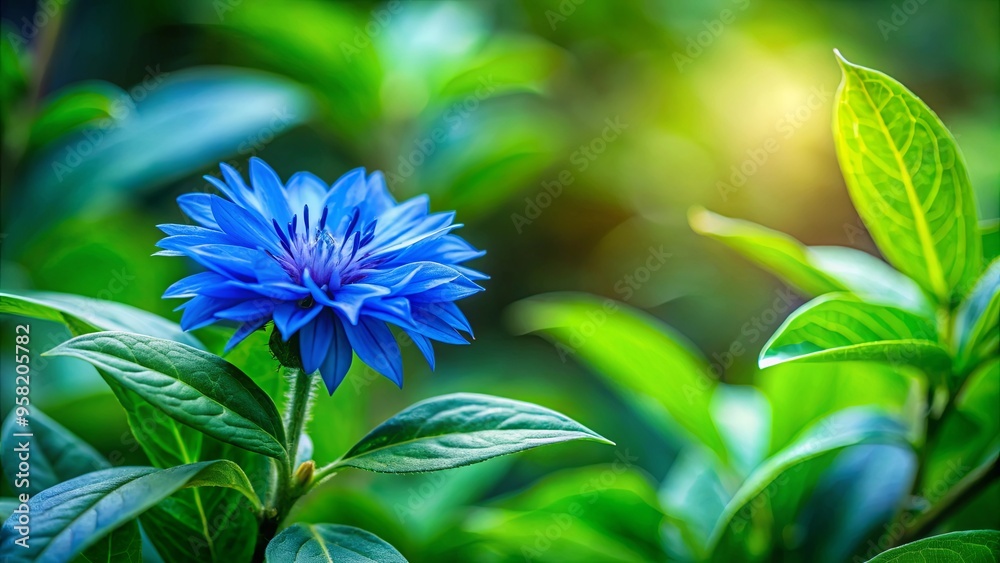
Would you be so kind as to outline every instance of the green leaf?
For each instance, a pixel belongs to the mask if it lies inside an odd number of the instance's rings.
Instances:
[[[1000,256],[1000,219],[994,219],[980,224],[980,230],[983,246],[983,257],[984,263],[990,263]]]
[[[101,540],[87,549],[76,559],[77,563],[106,563],[111,562],[138,563],[142,561],[142,541],[138,523],[134,519],[125,523],[110,533]]]
[[[832,292],[846,291],[850,289],[840,281],[822,270],[815,263],[808,248],[790,236],[748,221],[728,218],[700,208],[694,208],[689,213],[689,223],[695,232],[718,240],[797,288],[807,295],[814,296]]]
[[[580,439],[612,444],[608,440],[564,415],[533,404],[487,395],[458,393],[433,398],[417,403],[378,426],[334,464],[339,467],[349,466],[383,473],[413,473],[455,468],[544,445]]]
[[[239,494],[225,489],[199,490],[179,491],[162,506],[153,508],[143,518],[156,524],[149,527],[150,538],[159,551],[175,560],[214,560],[216,552],[220,555],[239,556],[240,552],[253,549],[253,542],[247,540],[246,525],[255,518],[240,506]],[[222,458],[231,459],[245,468],[253,483],[264,495],[268,465],[262,456],[243,450],[232,451],[229,446],[204,435],[199,431],[170,417],[162,410],[114,378],[101,373],[126,413],[129,425],[136,440],[153,465],[162,468]],[[0,311],[59,322],[67,325],[74,334],[86,334],[101,330],[124,330],[166,338],[201,347],[198,341],[175,324],[141,310],[112,302],[54,293],[29,293],[20,295],[0,294]],[[169,534],[187,537],[189,541],[178,543]]]
[[[29,502],[31,514],[44,514],[44,518],[32,519],[29,548],[25,549],[14,543],[19,536],[14,530],[15,522],[13,518],[7,520],[3,527],[3,539],[0,545],[0,556],[18,556],[34,561],[67,561],[100,541],[104,536],[140,515],[179,490],[192,487],[226,487],[235,489],[246,496],[258,509],[260,504],[241,469],[234,463],[227,461],[215,461],[186,465],[162,470],[149,467],[120,467],[93,472],[62,483],[33,496]]]
[[[144,514],[141,519],[150,541],[167,561],[202,561],[245,560],[253,554],[257,527],[255,514],[245,497],[228,488],[196,488],[179,491]],[[138,395],[108,378],[124,406],[135,438],[155,466],[163,468],[209,460],[227,459],[236,463],[244,470],[258,496],[267,498],[267,479],[271,467],[268,458],[216,440],[171,418]],[[177,537],[188,538],[183,542],[176,542]]]
[[[16,412],[12,411],[3,424],[0,456],[6,477],[14,490],[34,494],[67,480],[94,471],[110,467],[107,461],[88,444],[41,412],[37,407],[32,407],[27,418],[28,426],[15,426]],[[26,487],[14,485],[18,471],[21,444],[26,444],[30,455],[30,478]]]
[[[234,491],[224,488],[199,488],[179,491],[142,515],[140,519],[150,541],[165,561],[229,562],[250,560],[255,549],[258,523],[255,511],[251,502]],[[178,542],[177,538],[184,538],[184,542]]]
[[[955,314],[954,338],[957,350],[956,359],[956,371],[961,374],[974,367],[981,359],[992,356],[997,356],[1000,349],[1000,260],[994,260],[967,297],[961,304]]]
[[[370,532],[349,526],[329,524],[309,524],[299,523],[285,529],[271,540],[266,549],[266,562],[273,563],[364,563],[375,561],[390,563],[398,562],[405,563],[406,559],[393,547]]]
[[[844,74],[835,105],[835,139],[839,160],[852,200],[881,251],[894,266],[915,280],[941,303],[957,301],[971,286],[980,271],[982,253],[976,205],[964,159],[953,137],[933,111],[902,85],[883,73],[849,63],[837,53]]]
[[[518,333],[540,332],[556,341],[557,350],[563,359],[578,357],[628,399],[645,407],[651,402],[712,451],[724,461],[728,460],[727,448],[710,414],[710,403],[716,382],[704,360],[695,352],[696,348],[672,328],[641,312],[609,299],[600,299],[584,294],[558,293],[534,297],[520,301],[511,306],[509,313],[513,330]]]
[[[47,101],[32,125],[30,136],[30,144],[36,148],[49,143],[60,137],[90,124],[101,124],[105,122],[104,126],[115,126],[116,117],[126,115],[131,108],[124,102],[133,103],[128,93],[113,84],[100,81],[89,81],[70,86],[58,92],[51,100]]]
[[[890,365],[871,362],[830,362],[810,364],[806,370],[802,365],[792,363],[778,365],[759,372],[754,382],[771,404],[773,413],[771,453],[783,448],[802,430],[838,411],[853,407],[868,406],[878,408],[900,419],[906,418],[914,432],[923,432],[924,412],[916,412],[923,408],[921,384],[904,371]]]
[[[913,561],[944,563],[995,563],[1000,561],[1000,531],[992,530],[975,530],[954,532],[923,539],[888,550],[871,559],[868,563],[903,563]]]
[[[794,442],[766,460],[744,481],[728,503],[716,524],[709,542],[709,546],[717,546],[727,532],[741,529],[747,522],[733,522],[738,515],[760,495],[774,494],[770,486],[783,475],[816,458],[854,445],[871,443],[907,445],[904,427],[882,415],[860,409],[855,409],[838,413],[821,421],[808,429]],[[797,494],[794,490],[787,494]]]
[[[122,332],[106,332],[80,336],[62,344],[46,354],[75,357],[92,363],[107,378],[113,379],[174,419],[217,439],[269,457],[285,459],[283,425],[273,402],[251,379],[229,363],[216,356],[179,343]]]
[[[12,122],[16,119],[13,111],[22,100],[28,89],[28,78],[25,66],[15,45],[15,41],[7,40],[0,43],[0,122],[5,125],[5,135],[14,136],[15,127]],[[23,39],[13,26],[4,21],[0,26],[0,35],[6,39],[16,38],[18,41]]]
[[[697,561],[707,560],[709,543],[713,529],[731,497],[724,484],[723,478],[724,472],[712,458],[704,454],[700,448],[688,447],[679,452],[663,481],[660,490],[660,502],[667,519],[664,525],[664,537],[671,554],[679,559]]]
[[[796,310],[777,330],[760,353],[759,363],[761,368],[792,361],[841,361],[858,360],[887,362],[893,364],[914,365],[934,374],[950,366],[950,358],[946,349],[937,343],[936,331],[929,321],[902,309],[861,302],[849,295],[841,294],[828,294],[813,300]]]
[[[78,335],[100,331],[118,331],[131,332],[175,341],[199,348],[204,348],[197,339],[182,330],[177,324],[137,308],[119,303],[74,295],[49,292],[24,292],[20,293],[0,292],[0,313],[4,313],[58,322],[67,326],[74,335]]]
[[[820,268],[841,281],[848,289],[862,300],[879,304],[895,306],[918,314],[926,318],[933,319],[935,314],[933,305],[917,284],[911,279],[893,268],[885,262],[865,252],[845,247],[823,246],[809,248],[814,261]]]
[[[933,316],[933,308],[917,284],[881,260],[863,251],[844,247],[808,247],[787,235],[750,222],[727,218],[696,207],[689,214],[690,223],[696,232],[718,240],[811,297],[834,292],[852,292],[864,300],[901,307],[926,316]]]

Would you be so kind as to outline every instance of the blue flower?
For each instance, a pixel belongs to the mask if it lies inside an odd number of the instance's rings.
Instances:
[[[298,172],[283,185],[275,172],[259,158],[250,159],[250,187],[232,166],[220,165],[225,182],[211,176],[205,176],[225,197],[203,193],[181,195],[177,203],[197,225],[166,224],[158,226],[167,236],[158,243],[159,255],[188,256],[207,270],[175,282],[164,294],[164,298],[185,298],[181,326],[187,331],[221,321],[235,322],[239,326],[226,347],[227,351],[271,320],[285,343],[296,335],[302,368],[308,373],[319,371],[331,395],[343,380],[356,353],[359,359],[401,387],[402,363],[399,345],[388,325],[393,324],[409,336],[434,369],[434,354],[430,340],[454,344],[468,343],[459,331],[471,334],[470,325],[454,302],[482,290],[474,281],[487,277],[460,264],[486,254],[450,232],[462,225],[453,223],[455,213],[429,213],[427,196],[419,196],[399,204],[388,191],[382,173],[354,169],[329,186],[312,173]]]

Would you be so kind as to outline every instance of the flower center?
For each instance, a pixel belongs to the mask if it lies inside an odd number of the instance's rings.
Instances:
[[[272,224],[285,252],[279,256],[272,256],[292,278],[295,283],[301,284],[304,272],[308,270],[313,281],[326,291],[340,288],[344,279],[352,279],[368,254],[362,251],[374,238],[377,219],[361,227],[360,210],[356,207],[341,237],[337,238],[327,223],[329,208],[325,207],[318,223],[314,227],[310,225],[308,204],[302,211],[302,230],[299,229],[299,217],[296,213],[284,229],[272,218]],[[303,308],[312,306],[311,298],[309,304],[299,303]]]

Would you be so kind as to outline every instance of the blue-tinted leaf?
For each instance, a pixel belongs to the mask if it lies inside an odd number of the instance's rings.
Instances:
[[[973,367],[982,359],[1000,354],[1000,260],[994,260],[955,313],[954,340],[957,347],[956,370],[960,375]]]
[[[172,72],[151,68],[142,86],[144,95],[108,128],[93,127],[38,156],[21,181],[23,198],[5,209],[19,211],[6,217],[9,236],[5,241],[5,252],[21,249],[30,234],[38,232],[67,214],[95,201],[114,202],[105,196],[124,191],[148,190],[188,176],[209,164],[247,150],[248,139],[256,139],[262,130],[277,135],[302,123],[311,115],[311,99],[300,87],[276,76],[231,68],[194,69]]]
[[[13,490],[34,494],[71,478],[109,467],[109,463],[88,444],[48,417],[36,407],[31,407],[27,426],[16,425],[16,413],[12,411],[3,424],[0,445],[4,472]],[[27,487],[14,486],[21,453],[30,454],[30,476]],[[27,444],[26,448],[22,451],[21,444]]]
[[[406,559],[394,548],[370,532],[349,526],[329,524],[295,524],[285,529],[271,540],[266,549],[266,562],[271,563],[363,563],[371,562],[405,563]]]
[[[147,467],[119,467],[87,474],[62,483],[32,497],[29,503],[31,513],[46,516],[32,520],[29,549],[14,544],[19,535],[13,528],[17,524],[13,517],[4,523],[0,557],[17,557],[40,562],[66,562],[96,543],[107,534],[138,516],[172,494],[184,488],[195,487],[227,487],[240,491],[259,508],[259,503],[240,467],[228,461],[213,461],[181,466],[163,470]]]
[[[49,292],[1,292],[0,297],[0,312],[58,322],[67,326],[74,335],[100,331],[118,331],[131,332],[171,340],[199,348],[203,347],[195,337],[183,331],[177,324],[137,308],[115,302],[68,294]]]

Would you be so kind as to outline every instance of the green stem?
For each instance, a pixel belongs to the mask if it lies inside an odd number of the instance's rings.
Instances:
[[[338,462],[333,462],[316,470],[310,487],[319,485],[323,481],[334,476],[339,470],[336,464]]]
[[[289,476],[293,475],[300,440],[306,422],[311,396],[312,382],[311,377],[301,369],[289,368],[292,379],[291,394],[285,415],[286,448],[289,456],[288,467]]]
[[[263,510],[258,532],[258,539],[253,561],[258,562],[263,561],[267,544],[275,536],[280,525],[287,515],[296,501],[304,494],[306,487],[296,481],[295,465],[300,439],[306,423],[312,392],[312,378],[301,369],[288,368],[291,381],[291,388],[284,415],[286,462],[275,460],[277,479],[271,498]]]
[[[948,491],[946,496],[926,511],[917,516],[909,527],[903,538],[903,543],[916,539],[930,532],[939,524],[968,502],[972,500],[995,480],[1000,478],[1000,461],[995,459],[982,465],[967,475]]]

